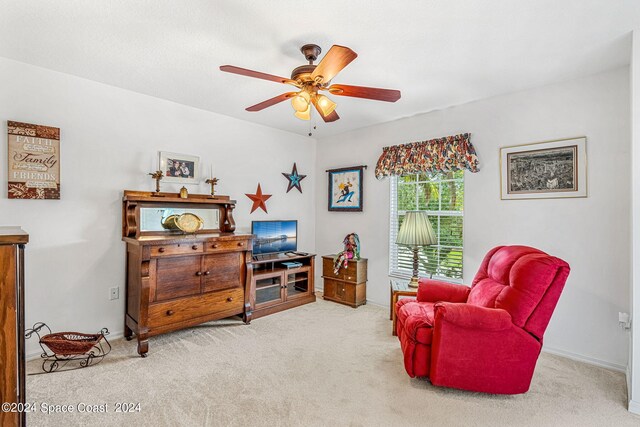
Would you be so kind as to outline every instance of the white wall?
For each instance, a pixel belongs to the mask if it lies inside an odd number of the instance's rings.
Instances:
[[[123,189],[154,190],[154,181],[145,174],[150,171],[158,150],[163,150],[198,155],[207,168],[214,162],[220,181],[217,190],[239,200],[234,215],[239,231],[249,231],[251,219],[299,219],[300,249],[311,251],[315,245],[315,140],[48,70],[0,58],[0,133],[6,136],[6,120],[12,120],[61,127],[61,201],[8,200],[6,195],[7,173],[1,172],[0,225],[21,225],[31,236],[26,252],[26,323],[44,321],[55,330],[96,331],[106,326],[115,334],[123,333],[124,299],[108,301],[109,288],[119,285],[124,296],[125,245],[121,240],[121,199]],[[249,215],[251,201],[243,194],[255,192],[259,180],[264,192],[273,195],[267,203],[268,215],[260,210]],[[296,161],[299,172],[309,176],[302,181],[303,195],[294,189],[286,195],[287,181],[280,172],[289,172]],[[208,185],[187,186],[191,193],[207,193]],[[1,138],[0,153],[7,153],[7,136]],[[177,191],[180,186],[163,184],[162,191]],[[27,350],[33,352],[37,344],[32,339]],[[2,154],[2,164],[6,165],[6,158]]]
[[[363,256],[369,259],[368,301],[388,306],[389,180],[375,181],[374,169],[382,147],[470,131],[480,161],[481,172],[465,174],[465,226],[464,278],[467,283],[471,281],[485,253],[492,247],[502,244],[521,244],[533,246],[564,259],[571,265],[572,271],[545,337],[545,347],[620,369],[626,368],[628,357],[628,335],[618,327],[617,316],[619,311],[629,311],[630,227],[630,177],[629,70],[625,68],[591,77],[502,96],[366,128],[317,141],[317,224],[316,247],[319,254],[330,254],[340,250],[342,237],[352,230],[360,234]],[[589,197],[581,199],[559,199],[500,201],[498,147],[587,135]],[[336,213],[327,211],[326,169],[348,166],[365,163],[370,167],[365,172],[364,213]]]
[[[629,410],[636,413],[640,414],[640,325],[640,301],[640,30],[633,31],[631,62],[631,118],[632,140],[632,187],[631,191],[632,207],[631,215],[632,229],[632,285],[631,289],[632,299],[632,321],[630,359],[629,368]]]

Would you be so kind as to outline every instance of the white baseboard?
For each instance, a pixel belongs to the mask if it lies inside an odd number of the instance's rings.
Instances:
[[[25,354],[25,359],[27,362],[32,360],[41,359],[42,351],[43,350],[39,348],[37,349],[32,351]],[[108,338],[109,342],[112,342],[116,340],[124,337],[124,331],[121,331],[113,333],[109,333]]]
[[[377,302],[372,301],[367,299],[366,303],[368,304],[366,305],[371,305],[377,307],[383,308],[387,310],[389,310],[389,306],[388,304],[384,305]]]
[[[625,374],[626,378],[627,392],[628,399],[631,395],[631,387],[632,389],[631,382],[632,378],[631,377],[631,362],[627,367]],[[630,398],[629,403],[629,408],[631,407],[631,403],[632,401]]]
[[[567,351],[548,347],[544,346],[542,350],[544,352],[568,358],[577,361],[612,370],[624,373],[627,373],[627,366],[622,365],[587,356],[582,355]]]
[[[632,413],[640,415],[640,401],[630,400],[628,406],[628,411]]]

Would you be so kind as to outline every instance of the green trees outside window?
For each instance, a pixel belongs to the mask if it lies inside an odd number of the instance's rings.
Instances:
[[[412,253],[408,248],[395,245],[396,236],[407,210],[426,210],[433,228],[438,238],[438,244],[420,250],[420,276],[432,276],[436,278],[446,278],[458,281],[462,280],[464,181],[464,171],[455,172],[415,174],[391,178],[391,231],[390,274],[403,276],[412,274]]]

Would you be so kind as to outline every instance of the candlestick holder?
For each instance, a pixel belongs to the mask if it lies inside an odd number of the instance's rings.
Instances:
[[[156,188],[155,193],[151,196],[161,197],[160,192],[160,181],[163,177],[163,172],[160,170],[158,170],[152,173],[148,173],[156,182]]]
[[[214,177],[206,180],[205,179],[205,183],[210,184],[211,188],[211,198],[214,198],[215,196],[215,185],[218,183],[219,179]]]

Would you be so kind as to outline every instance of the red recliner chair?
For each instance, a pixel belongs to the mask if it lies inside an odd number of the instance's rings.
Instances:
[[[470,287],[421,278],[416,299],[402,299],[397,304],[397,333],[401,343],[406,371],[412,377],[428,377],[433,385],[498,394],[516,394],[526,392],[529,388],[536,362],[542,347],[543,335],[551,317],[570,271],[570,267],[566,262],[536,249],[524,246],[500,246],[491,250],[485,257]]]

